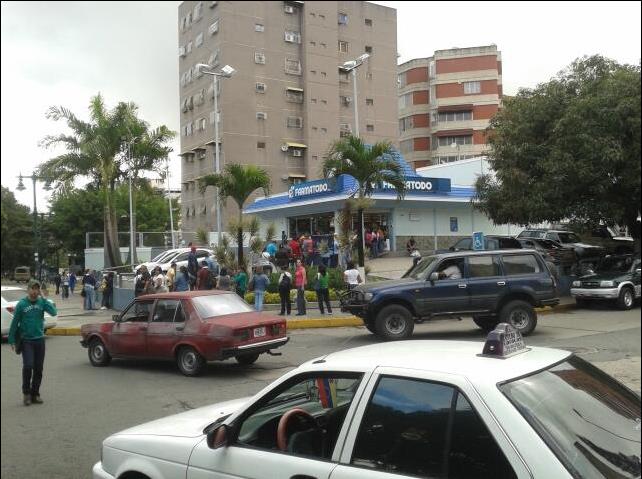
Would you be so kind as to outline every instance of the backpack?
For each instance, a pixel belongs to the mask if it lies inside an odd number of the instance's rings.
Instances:
[[[284,291],[289,291],[292,287],[292,281],[290,276],[286,274],[284,274],[282,279],[279,285],[279,289],[280,289]]]

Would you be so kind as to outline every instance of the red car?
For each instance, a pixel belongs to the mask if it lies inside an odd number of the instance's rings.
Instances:
[[[255,311],[235,293],[222,291],[192,291],[154,294],[137,297],[120,315],[114,315],[112,323],[90,324],[81,326],[82,346],[88,348],[89,361],[95,366],[107,366],[113,358],[175,359],[181,372],[188,376],[198,375],[203,369],[207,361],[224,360],[233,357],[240,363],[246,365],[254,363],[262,353],[266,353],[287,343],[289,339],[286,335],[286,323],[284,319]]]

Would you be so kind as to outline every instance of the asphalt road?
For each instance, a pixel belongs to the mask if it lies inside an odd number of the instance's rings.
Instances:
[[[6,343],[2,345],[0,390],[2,419],[1,436],[2,441],[0,474],[3,479],[39,477],[72,479],[90,477],[91,466],[99,459],[102,440],[110,434],[137,424],[215,402],[254,394],[272,381],[302,362],[329,352],[377,342],[363,327],[291,331],[292,339],[279,357],[262,356],[254,366],[239,366],[233,360],[220,363],[211,363],[202,377],[188,378],[181,375],[173,364],[135,361],[114,361],[108,368],[94,368],[89,363],[85,349],[78,344],[79,337],[48,337],[44,379],[41,391],[45,404],[25,407],[21,404],[20,378],[21,360]],[[589,311],[578,310],[569,313],[541,316],[536,332],[525,340],[528,344],[569,349],[621,379],[635,390],[640,391],[640,308],[625,312],[613,311],[606,307],[597,307]],[[444,321],[416,326],[415,339],[483,341],[483,336],[470,320]]]

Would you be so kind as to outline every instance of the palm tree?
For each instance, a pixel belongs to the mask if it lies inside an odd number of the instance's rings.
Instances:
[[[219,190],[219,196],[224,205],[228,197],[232,198],[238,206],[239,210],[239,217],[236,225],[237,231],[238,261],[239,265],[243,264],[243,222],[242,213],[243,205],[254,191],[258,189],[262,189],[265,195],[269,195],[270,185],[270,179],[268,173],[264,170],[256,166],[252,165],[245,166],[236,164],[227,164],[224,169],[224,173],[207,175],[199,179],[199,186],[201,193],[205,192],[207,186],[216,186]]]
[[[337,177],[342,174],[351,175],[357,182],[359,186],[351,198],[357,197],[356,203],[358,210],[359,229],[358,234],[358,248],[359,266],[364,267],[363,228],[363,214],[365,201],[382,182],[386,182],[392,185],[396,190],[398,199],[403,199],[406,190],[405,176],[402,166],[391,156],[394,152],[391,143],[386,141],[376,143],[372,145],[365,145],[361,139],[355,136],[350,136],[336,142],[332,145],[327,158],[322,165],[324,178]]]
[[[105,193],[104,217],[104,261],[105,267],[117,266],[121,264],[114,199],[115,188],[119,182],[129,174],[137,176],[140,171],[153,169],[161,158],[165,158],[171,149],[161,145],[175,135],[164,126],[150,132],[147,123],[137,118],[138,107],[133,103],[121,102],[111,110],[107,110],[101,94],[91,98],[89,110],[90,122],[82,121],[72,112],[64,107],[51,107],[45,116],[55,121],[64,120],[72,133],[44,137],[40,144],[45,147],[61,145],[68,151],[49,160],[38,166],[37,174],[54,182],[58,191],[70,190],[78,177],[90,177],[93,183]],[[134,137],[135,133],[139,141],[126,154],[126,146]]]

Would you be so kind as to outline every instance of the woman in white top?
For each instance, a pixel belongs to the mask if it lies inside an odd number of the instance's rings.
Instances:
[[[359,272],[355,267],[353,261],[348,262],[346,271],[344,273],[344,281],[346,284],[348,290],[354,289],[357,285],[363,282]]]
[[[168,290],[166,283],[166,279],[162,272],[161,267],[156,267],[154,274],[152,278],[154,290],[154,292],[158,293],[163,292],[167,292]]]

